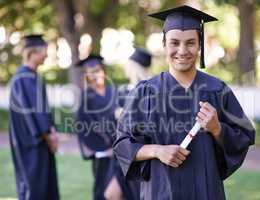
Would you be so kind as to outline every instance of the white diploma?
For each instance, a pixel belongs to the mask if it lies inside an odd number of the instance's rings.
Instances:
[[[102,158],[109,157],[109,156],[106,151],[99,151],[95,153],[95,158]]]
[[[189,145],[192,140],[196,135],[200,129],[201,127],[201,125],[197,122],[196,122],[192,129],[190,131],[186,136],[185,138],[180,145],[181,147],[186,149],[188,145]]]

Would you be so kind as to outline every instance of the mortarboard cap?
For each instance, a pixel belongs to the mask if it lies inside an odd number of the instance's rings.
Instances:
[[[76,66],[81,67],[95,67],[97,65],[103,65],[103,57],[99,55],[90,54],[87,58],[84,59],[77,62],[76,65]]]
[[[39,35],[33,34],[31,35],[24,36],[24,48],[32,47],[43,46],[47,46],[47,43],[43,40],[42,35],[38,34]]]
[[[152,57],[150,53],[149,53],[145,50],[141,48],[136,48],[134,52],[129,58],[129,59],[133,60],[138,63],[142,66],[145,67],[149,67],[151,65],[151,61]]]
[[[151,17],[156,18],[164,21],[164,25],[163,32],[165,33],[169,31],[169,30],[178,29],[183,31],[188,30],[192,30],[194,29],[199,31],[201,36],[200,38],[201,46],[201,68],[205,68],[204,57],[204,23],[205,23],[218,20],[216,18],[209,15],[201,11],[186,5],[178,7],[177,7],[163,11],[151,14],[148,15]]]

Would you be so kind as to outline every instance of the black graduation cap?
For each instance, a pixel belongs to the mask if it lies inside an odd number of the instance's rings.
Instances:
[[[150,53],[145,50],[141,48],[136,48],[134,52],[129,58],[129,59],[133,60],[138,63],[142,66],[145,67],[149,67],[151,65],[151,61],[152,57]]]
[[[47,44],[43,39],[41,34],[33,34],[31,35],[27,35],[23,37],[24,41],[24,48],[31,47],[43,46],[47,46]]]
[[[81,67],[95,67],[97,65],[103,65],[103,57],[99,55],[92,54],[91,53],[88,57],[82,60],[79,60],[76,64],[76,66]]]
[[[217,21],[217,19],[201,11],[186,5],[182,5],[184,6],[177,7],[163,11],[151,14],[148,16],[153,17],[164,21],[164,27],[163,29],[164,33],[168,32],[168,31],[173,29],[188,30],[195,29],[199,31],[200,31],[201,37],[201,68],[205,68],[204,55],[204,23],[205,23],[213,21]]]

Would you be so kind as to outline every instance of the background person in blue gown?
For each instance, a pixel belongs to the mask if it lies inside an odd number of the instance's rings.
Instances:
[[[148,71],[151,66],[152,59],[152,55],[146,50],[142,48],[138,47],[136,47],[133,53],[129,58],[127,62],[124,67],[126,76],[129,80],[129,84],[120,86],[119,89],[118,94],[119,92],[118,99],[118,106],[116,110],[116,115],[118,119],[120,115],[123,111],[123,108],[129,96],[128,95],[131,89],[132,89],[137,85],[139,81],[148,79],[150,75],[149,76],[149,71]],[[121,169],[118,162],[116,162],[115,168],[117,169],[118,173],[118,178],[120,186],[126,195],[125,199],[130,200],[136,200],[140,199],[140,185],[139,181],[125,181],[122,170]]]
[[[101,200],[105,199],[105,193],[107,186],[114,182],[114,171],[111,167],[113,162],[113,155],[112,146],[113,138],[115,135],[116,125],[115,112],[117,95],[114,87],[106,85],[106,78],[103,60],[101,56],[92,54],[76,64],[84,69],[85,86],[81,96],[81,101],[79,109],[77,112],[76,124],[75,125],[82,128],[75,130],[78,136],[81,152],[84,159],[92,159],[92,166],[94,178],[93,199],[97,200]],[[120,199],[122,194],[120,190],[116,190],[116,184],[113,184],[114,191],[112,195],[113,199]],[[121,189],[118,186],[117,189]]]
[[[47,99],[45,86],[42,80],[37,73],[37,69],[39,65],[43,64],[47,50],[47,43],[42,39],[41,35],[29,35],[24,38],[25,41],[23,51],[23,63],[17,70],[10,83],[11,88],[9,112],[9,130],[11,147],[16,179],[17,193],[19,200],[59,200],[59,195],[54,153],[56,152],[58,145],[57,135],[51,115]]]

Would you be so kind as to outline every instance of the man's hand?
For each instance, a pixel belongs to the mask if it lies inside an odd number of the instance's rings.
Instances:
[[[106,151],[108,157],[112,157],[113,155],[113,148],[110,148],[107,150]]]
[[[197,115],[196,119],[204,129],[205,130],[211,133],[213,137],[218,138],[220,134],[221,130],[221,126],[219,121],[216,109],[209,103],[207,102],[200,102],[199,105],[201,106],[200,110]]]
[[[48,146],[50,151],[53,153],[55,153],[57,151],[58,147],[58,138],[56,130],[54,127],[51,127],[50,132],[50,134],[44,134],[43,137],[46,142]]]
[[[186,158],[190,153],[191,152],[183,148],[178,145],[158,145],[157,149],[155,152],[155,157],[165,164],[171,166],[175,168],[179,167],[186,159]]]

